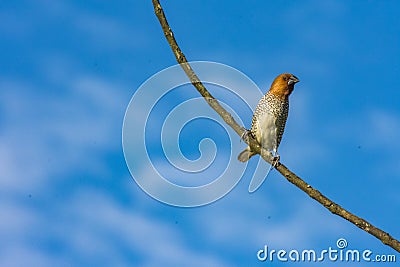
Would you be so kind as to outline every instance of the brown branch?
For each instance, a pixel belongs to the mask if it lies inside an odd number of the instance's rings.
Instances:
[[[279,162],[276,167],[276,168],[288,181],[296,186],[312,198],[321,204],[331,212],[349,221],[361,229],[377,238],[400,253],[400,242],[387,233],[371,224],[365,220],[351,213],[326,197],[288,169],[286,166]],[[240,137],[246,130],[237,123],[233,118],[230,113],[225,110],[214,97],[210,94],[194,72],[178,45],[176,41],[173,33],[167,21],[163,10],[158,0],[152,0],[155,13],[160,23],[166,38],[177,60],[194,86],[205,99],[210,106],[220,115],[229,126],[233,128]],[[261,153],[262,149],[255,139],[249,134],[245,141],[256,153],[262,155],[263,159],[270,163],[272,159],[269,155],[269,153]]]
[[[159,1],[153,1],[154,9],[156,14],[159,19],[162,28],[165,36],[168,42],[169,43],[178,63],[179,63],[186,74],[189,78],[191,82],[196,88],[200,94],[204,97],[208,104],[222,117],[224,121],[240,135],[242,135],[245,129],[239,126],[230,113],[226,111],[212,95],[208,91],[202,83],[189,64],[186,59],[185,55],[183,54],[176,41],[173,33],[167,21],[164,13]]]

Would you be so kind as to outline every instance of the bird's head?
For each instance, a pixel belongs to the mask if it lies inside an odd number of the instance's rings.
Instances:
[[[292,74],[284,73],[276,77],[271,86],[270,91],[272,93],[280,98],[284,99],[288,97],[292,92],[294,88],[294,86],[299,80],[296,76]]]

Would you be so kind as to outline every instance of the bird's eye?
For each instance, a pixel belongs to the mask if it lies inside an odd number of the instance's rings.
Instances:
[[[289,77],[285,76],[283,77],[284,81],[287,81],[289,79],[287,78]]]

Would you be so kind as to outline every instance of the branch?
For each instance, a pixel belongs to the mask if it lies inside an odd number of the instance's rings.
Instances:
[[[288,181],[296,186],[303,191],[309,196],[321,204],[331,212],[347,220],[366,232],[374,236],[385,244],[400,252],[400,242],[387,233],[371,224],[365,220],[353,214],[326,197],[320,192],[314,188],[288,169],[286,166],[279,162],[275,167]],[[246,129],[240,126],[233,118],[230,113],[225,110],[219,103],[207,90],[193,70],[176,42],[174,35],[167,21],[161,5],[158,0],[152,0],[155,13],[160,23],[165,36],[175,56],[177,61],[183,69],[193,85],[205,99],[207,103],[211,106],[238,135],[241,136],[245,133]],[[245,141],[251,148],[254,151],[262,156],[265,161],[271,163],[272,159],[269,155],[269,153],[261,153],[262,149],[255,139],[249,134]]]

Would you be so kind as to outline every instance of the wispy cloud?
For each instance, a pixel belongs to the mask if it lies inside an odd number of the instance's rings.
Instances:
[[[258,192],[247,194],[249,177],[245,176],[227,196],[210,205],[195,209],[174,208],[151,199],[133,182],[123,161],[121,145],[121,127],[126,106],[136,87],[161,66],[168,66],[173,60],[152,11],[151,3],[132,2],[135,8],[107,3],[39,0],[30,5],[9,4],[1,11],[2,23],[0,30],[4,44],[0,85],[0,236],[0,265],[67,266],[223,266],[244,265],[255,259],[255,252],[265,244],[278,248],[311,248],[329,245],[344,234],[352,238],[350,245],[382,249],[382,244],[345,221],[331,214],[308,198],[273,171]],[[265,7],[255,9],[250,5],[232,6],[237,18],[233,21],[230,12],[200,14],[211,19],[197,24],[187,24],[178,4],[170,3],[169,12],[173,24],[184,24],[175,31],[191,58],[225,60],[249,74],[265,91],[278,71],[294,71],[302,81],[291,100],[291,112],[281,148],[282,159],[301,174],[311,170],[324,175],[312,178],[326,188],[332,198],[380,225],[396,237],[397,225],[394,215],[380,208],[388,203],[398,206],[398,198],[394,190],[398,184],[399,162],[397,155],[400,117],[397,109],[377,105],[370,100],[371,110],[360,108],[355,114],[343,109],[341,117],[334,116],[336,110],[313,109],[316,102],[321,108],[327,100],[341,104],[343,91],[351,97],[359,93],[327,85],[321,88],[321,80],[338,84],[349,81],[345,74],[340,79],[335,74],[357,68],[367,71],[363,76],[372,75],[371,65],[360,65],[357,59],[345,68],[343,48],[354,49],[354,60],[362,56],[369,63],[367,51],[383,51],[374,58],[381,60],[379,70],[395,77],[391,63],[396,51],[378,46],[382,40],[394,40],[394,13],[369,11],[374,5],[348,7],[342,3],[314,1],[307,4],[268,3],[268,8],[272,5],[286,6],[283,13],[275,14],[281,21],[265,18]],[[358,25],[375,13],[386,15],[368,21],[380,23],[378,28],[355,29],[367,38],[372,30],[380,32],[368,44],[377,46],[372,50],[355,49],[362,39],[353,39],[353,31],[345,31],[349,25]],[[344,177],[337,168],[347,164],[358,164],[365,177]],[[137,105],[136,117],[146,116],[143,106]],[[209,86],[214,94],[223,100],[220,88]],[[215,32],[212,24],[223,16],[223,22]],[[228,157],[227,151],[221,148],[217,155],[224,159]],[[151,172],[142,165],[141,172],[147,179]],[[372,190],[379,193],[379,198],[370,199]],[[240,170],[239,162],[234,162],[233,171]],[[240,85],[246,94],[250,94],[249,87]],[[371,173],[386,180],[371,179]],[[352,155],[353,148],[364,153]],[[186,91],[177,98],[186,100]],[[199,5],[205,11],[209,10],[209,5]],[[170,131],[166,138],[176,138]],[[192,143],[183,144],[188,151]],[[377,89],[366,87],[366,93]],[[136,159],[139,163],[143,156],[138,154]],[[226,103],[235,103],[239,103],[228,98]],[[193,9],[192,4],[181,8]],[[234,143],[238,149],[245,145]],[[350,169],[349,176],[357,172]]]
[[[72,80],[70,83],[64,84],[64,93],[54,95],[50,92],[44,92],[25,83],[17,81],[10,81],[2,84],[1,100],[4,113],[2,121],[3,129],[0,142],[2,149],[1,156],[5,165],[2,174],[5,178],[0,181],[8,187],[2,187],[3,191],[11,185],[16,191],[19,185],[14,182],[22,179],[31,186],[39,186],[53,174],[68,171],[73,171],[73,166],[79,166],[84,158],[86,167],[92,166],[93,171],[97,168],[102,169],[99,158],[95,156],[97,152],[112,149],[119,149],[120,141],[114,138],[120,135],[125,101],[122,97],[120,87],[98,78],[82,76]]]

